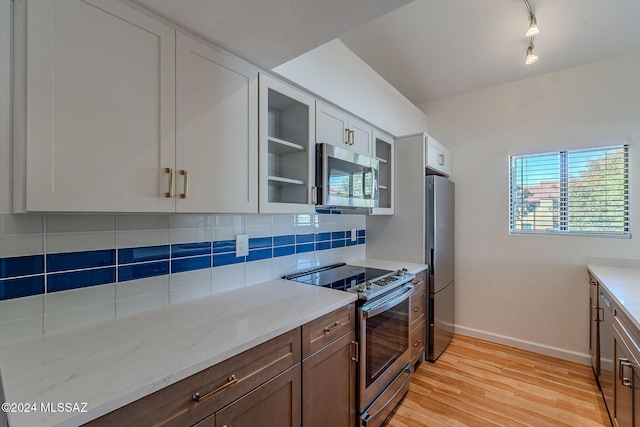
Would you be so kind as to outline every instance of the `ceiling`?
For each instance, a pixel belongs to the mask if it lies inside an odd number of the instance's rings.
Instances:
[[[525,53],[530,40],[523,35],[528,27],[528,12],[522,0],[378,0],[130,0],[139,5],[265,69],[270,69],[338,37],[350,49],[416,105],[454,95],[626,54],[640,50],[640,0],[529,0],[542,34],[535,37],[535,51],[540,57],[539,62],[528,66],[524,64]]]
[[[536,16],[540,33],[534,40],[538,63],[525,65],[525,55],[530,40],[523,35],[529,27],[528,12],[523,0],[417,0],[341,37],[341,41],[416,105],[462,93],[627,54],[640,49],[640,0],[528,0]]]
[[[332,40],[376,18],[407,4],[413,0],[209,0],[132,0],[130,1],[205,39],[265,69],[270,69]]]

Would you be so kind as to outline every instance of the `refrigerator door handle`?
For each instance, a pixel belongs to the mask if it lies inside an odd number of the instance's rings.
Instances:
[[[431,276],[435,275],[435,271],[434,256],[434,250],[432,247],[430,250],[430,255],[429,266],[430,270],[429,273]]]

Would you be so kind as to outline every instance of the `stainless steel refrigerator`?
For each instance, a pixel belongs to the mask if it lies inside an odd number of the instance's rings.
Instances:
[[[433,362],[443,353],[453,337],[455,313],[454,292],[454,195],[455,186],[453,182],[442,176],[426,176],[426,186],[425,263],[429,265],[427,289],[428,314],[426,338],[427,347],[426,358]]]

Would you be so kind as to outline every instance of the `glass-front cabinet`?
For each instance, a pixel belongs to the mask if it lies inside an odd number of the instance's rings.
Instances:
[[[259,142],[260,146],[259,159],[259,211],[267,213],[296,213],[315,212],[315,202],[314,166],[315,158],[315,100],[291,86],[262,74],[259,78],[260,93],[259,106]]]
[[[374,128],[375,152],[375,156],[379,163],[379,183],[378,181],[379,197],[378,206],[371,210],[371,215],[394,215],[394,140],[392,136]]]

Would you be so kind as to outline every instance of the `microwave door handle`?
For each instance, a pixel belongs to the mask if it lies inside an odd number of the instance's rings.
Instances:
[[[379,305],[373,307],[369,309],[362,309],[363,319],[372,318],[386,311],[404,301],[409,298],[413,289],[413,286],[408,286],[403,293],[394,298],[389,301]]]
[[[369,167],[365,168],[364,168],[363,174],[362,185],[362,195],[363,193],[365,199],[372,199],[373,197],[373,190],[375,182],[375,180],[373,172],[373,168]],[[366,181],[365,176],[366,178],[367,173],[371,173],[372,186],[370,187],[372,188],[371,193],[367,194],[366,191]]]

